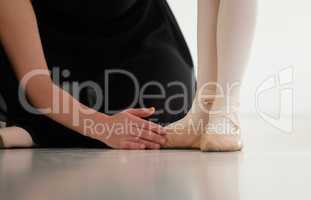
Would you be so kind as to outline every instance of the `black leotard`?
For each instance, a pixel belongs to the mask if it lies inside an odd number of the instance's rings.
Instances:
[[[40,34],[46,59],[50,69],[57,67],[70,70],[71,76],[62,81],[73,81],[82,82],[91,80],[97,83],[103,88],[109,89],[109,93],[99,111],[104,112],[111,110],[118,111],[131,107],[142,107],[141,102],[131,104],[136,95],[132,80],[121,75],[112,76],[108,83],[104,80],[106,69],[119,69],[128,71],[134,75],[141,86],[151,82],[157,82],[164,86],[165,98],[153,97],[142,100],[145,106],[153,106],[164,111],[153,116],[156,122],[163,123],[170,123],[183,117],[190,107],[195,87],[195,83],[192,60],[187,46],[176,21],[166,1],[162,0],[62,0],[33,0],[33,6],[37,17]],[[42,115],[34,115],[26,112],[18,102],[17,93],[18,84],[4,50],[0,48],[0,89],[8,105],[8,112],[9,124],[21,126],[30,132],[37,145],[41,147],[100,147],[105,146],[99,142],[76,133]],[[81,95],[81,102],[90,106],[92,106],[95,93],[90,90],[86,89]],[[173,96],[184,92],[181,87],[170,85],[174,82],[182,83],[187,91],[186,98],[177,98],[166,105],[166,100]],[[152,95],[164,93],[156,87],[149,87],[147,93]],[[172,113],[168,111],[167,107],[179,111]]]

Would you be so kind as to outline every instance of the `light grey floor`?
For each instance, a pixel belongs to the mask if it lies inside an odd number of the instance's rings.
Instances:
[[[151,151],[117,151],[111,150],[63,149],[51,150],[47,149],[35,150],[10,150],[0,151],[0,200],[20,199],[31,200],[42,200],[55,199],[60,200],[81,199],[85,200],[99,199],[103,200],[134,199],[158,200],[162,199],[173,200],[207,199],[212,200],[256,200],[269,199],[274,200],[311,199],[311,127],[309,118],[297,120],[294,133],[290,134],[283,133],[260,119],[256,118],[245,118],[243,122],[245,143],[245,149],[238,153],[203,153],[195,151],[175,150]]]

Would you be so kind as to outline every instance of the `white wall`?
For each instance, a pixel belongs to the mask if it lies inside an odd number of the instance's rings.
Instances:
[[[255,106],[255,95],[257,88],[261,85],[263,81],[285,68],[292,66],[294,77],[293,87],[294,91],[294,105],[297,114],[304,114],[311,113],[311,11],[311,0],[259,0],[259,10],[258,23],[256,37],[252,56],[250,60],[250,65],[245,77],[244,85],[242,89],[242,111],[245,113],[253,113],[256,111]],[[195,60],[197,55],[196,44],[196,25],[197,3],[195,0],[168,0],[175,14],[184,33]],[[278,111],[277,90],[271,90],[272,92],[266,92],[260,100],[261,109],[274,113]],[[290,96],[284,96],[282,103],[286,113],[291,111],[285,109],[293,106],[290,100]]]

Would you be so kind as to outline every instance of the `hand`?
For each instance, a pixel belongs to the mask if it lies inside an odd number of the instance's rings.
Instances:
[[[154,107],[148,109],[145,108],[141,109],[129,109],[109,117],[106,123],[105,133],[96,138],[103,142],[109,146],[116,149],[129,149],[133,150],[146,149],[160,149],[161,145],[165,145],[166,141],[164,136],[166,133],[163,127],[159,125],[149,121],[142,119],[151,116],[155,111]]]

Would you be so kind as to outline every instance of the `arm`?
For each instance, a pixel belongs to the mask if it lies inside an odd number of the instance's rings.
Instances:
[[[94,128],[90,128],[86,129],[83,122],[87,121],[91,121],[96,124],[101,123],[109,124],[118,123],[123,123],[126,127],[125,120],[129,119],[134,121],[141,126],[147,127],[148,124],[149,129],[144,128],[143,132],[140,136],[144,135],[143,139],[147,138],[154,142],[159,143],[161,137],[158,133],[164,130],[157,125],[150,123],[140,118],[150,116],[154,112],[146,109],[134,110],[127,112],[123,112],[112,117],[106,115],[95,111],[81,104],[69,94],[54,84],[50,76],[48,75],[37,75],[30,79],[27,83],[22,85],[26,92],[28,97],[33,105],[37,108],[49,108],[53,109],[53,95],[57,94],[60,98],[59,107],[62,108],[65,103],[71,106],[69,113],[56,113],[50,112],[47,116],[59,123],[77,132],[94,138],[102,141],[113,147],[122,148],[138,147],[138,144],[143,143],[146,147],[147,141],[138,140],[138,131],[143,128],[136,129],[130,133],[137,136],[135,141],[133,142],[131,137],[127,134],[121,138],[113,137],[113,134],[105,132],[101,133],[94,132]],[[0,0],[0,39],[11,62],[18,80],[22,80],[25,75],[36,70],[48,70],[47,64],[44,55],[34,11],[31,4],[30,0]],[[74,126],[74,117],[79,117],[79,123]],[[78,116],[73,112],[78,110]],[[63,101],[65,98],[69,103]],[[131,138],[131,142],[127,141]]]

